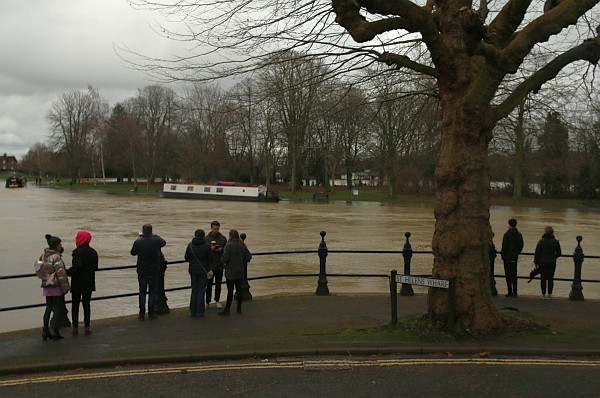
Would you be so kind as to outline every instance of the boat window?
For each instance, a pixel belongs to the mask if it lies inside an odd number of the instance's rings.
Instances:
[[[176,189],[176,185],[171,185],[170,190],[171,190],[175,191]]]
[[[206,193],[210,192],[210,187],[204,187],[204,192]]]
[[[223,193],[223,188],[221,187],[217,187],[216,192],[219,193]]]
[[[187,189],[188,192],[193,192],[194,188],[193,186],[188,186]]]

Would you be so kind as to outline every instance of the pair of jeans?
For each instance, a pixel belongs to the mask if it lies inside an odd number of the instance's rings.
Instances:
[[[92,292],[80,293],[72,293],[72,325],[74,328],[78,328],[79,312],[79,307],[81,302],[83,307],[84,317],[84,324],[86,327],[90,325],[91,319],[91,300]]]
[[[189,309],[191,315],[203,315],[205,312],[205,305],[204,298],[206,293],[207,281],[207,277],[205,273],[202,272],[198,273],[190,273],[191,283],[191,293]]]
[[[221,270],[213,270],[214,276],[212,279],[208,279],[208,285],[206,291],[206,303],[209,304],[212,300],[212,288],[214,283],[215,288],[215,292],[214,297],[216,302],[220,301],[221,287],[223,278],[223,274],[224,270],[220,269]]]
[[[146,296],[146,292],[148,292],[148,314],[154,314],[154,309],[156,298],[156,286],[158,275],[142,275],[138,274],[139,292],[139,311],[140,315],[145,315]]]
[[[63,308],[65,304],[64,295],[60,296],[46,296],[46,305],[44,314],[43,319],[43,325],[46,330],[49,326],[50,322],[50,318],[52,311],[54,314],[52,321],[52,328],[60,328],[63,314],[62,315]]]

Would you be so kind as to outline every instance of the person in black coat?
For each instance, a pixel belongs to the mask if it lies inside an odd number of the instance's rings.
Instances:
[[[501,253],[501,257],[504,263],[505,275],[508,291],[505,297],[517,297],[517,265],[518,257],[523,248],[523,239],[522,234],[516,229],[517,220],[513,218],[508,221],[509,227],[503,237]]]
[[[188,245],[184,256],[185,260],[189,262],[189,266],[188,270],[191,278],[191,293],[189,309],[191,317],[200,317],[204,316],[205,310],[205,298],[207,283],[207,273],[210,269],[213,259],[213,254],[209,244],[205,242],[205,233],[201,228],[195,231],[194,237]]]
[[[136,265],[138,278],[139,290],[139,320],[144,322],[146,307],[146,292],[148,292],[148,314],[149,320],[156,319],[155,311],[156,291],[156,287],[158,282],[160,267],[160,260],[161,248],[166,245],[166,241],[159,236],[153,233],[153,229],[151,224],[145,224],[142,228],[142,234],[133,244],[130,254],[137,257]]]
[[[89,245],[92,237],[88,231],[79,230],[76,236],[76,248],[73,252],[72,267],[67,270],[67,273],[71,278],[72,312],[72,335],[78,336],[78,319],[80,302],[82,304],[84,312],[84,317],[85,335],[91,334],[91,329],[90,325],[91,319],[91,300],[92,292],[95,291],[95,273],[98,269],[98,253]]]
[[[227,300],[225,308],[217,314],[222,315],[229,315],[234,294],[234,287],[237,294],[237,313],[241,315],[242,311],[243,293],[242,288],[244,277],[244,265],[251,260],[252,256],[249,250],[243,241],[241,241],[237,230],[231,229],[229,232],[229,239],[222,256],[222,261],[225,268],[225,273],[227,288]]]
[[[562,254],[559,241],[555,237],[553,227],[549,226],[545,226],[543,237],[539,241],[536,247],[534,257],[534,263],[539,267],[541,276],[541,289],[542,297],[546,299],[546,291],[548,294],[548,298],[551,298],[553,290],[554,280],[554,275],[556,268],[556,259]]]

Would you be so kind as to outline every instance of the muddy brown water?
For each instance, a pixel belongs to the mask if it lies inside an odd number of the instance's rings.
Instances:
[[[77,229],[91,231],[93,238],[91,244],[100,254],[100,267],[134,265],[136,259],[129,254],[132,243],[144,223],[152,223],[156,232],[168,242],[163,252],[169,261],[182,260],[185,249],[197,228],[210,229],[210,220],[219,220],[224,234],[232,227],[248,235],[246,242],[252,252],[317,250],[321,238],[318,232],[326,230],[325,240],[330,250],[403,250],[405,232],[410,231],[413,250],[430,251],[434,224],[433,210],[430,206],[394,205],[366,202],[299,203],[295,202],[259,203],[165,199],[150,195],[118,195],[101,192],[77,192],[29,187],[24,189],[0,190],[2,208],[0,228],[1,256],[0,275],[33,273],[33,264],[46,244],[44,237],[46,233],[61,237],[65,250],[65,260],[69,267]],[[491,223],[496,235],[494,241],[499,250],[508,218],[516,217],[525,241],[524,252],[533,252],[545,225],[553,225],[565,254],[572,254],[576,246],[575,236],[583,235],[582,245],[586,255],[599,255],[600,212],[593,210],[558,209],[494,206],[491,210]],[[403,260],[401,254],[355,254],[329,253],[326,270],[330,273],[358,274],[362,273],[389,274],[392,269],[403,271]],[[319,273],[319,259],[316,253],[256,256],[249,265],[249,276],[303,273]],[[44,302],[38,280],[34,278],[0,280],[0,308]],[[308,293],[316,291],[317,279],[312,277],[267,279],[250,282],[253,297],[282,293]],[[96,297],[136,291],[137,286],[135,270],[98,272]],[[332,278],[328,279],[330,293],[388,292],[386,278]],[[0,332],[41,326],[43,307],[24,310],[0,312]],[[92,302],[92,319],[137,313],[137,296],[125,298]],[[166,275],[166,287],[189,286],[187,264],[170,265]],[[412,260],[412,274],[427,274],[431,272],[432,258],[431,254],[415,254]],[[600,260],[585,259],[582,273],[584,279],[600,279]],[[187,306],[189,298],[189,290],[167,293],[169,307]],[[560,258],[556,277],[573,278],[573,262],[571,258]],[[539,284],[521,281],[519,290],[521,294],[539,295]],[[600,284],[584,284],[584,298],[600,298]],[[571,282],[556,282],[554,296],[569,297]],[[524,257],[519,264],[519,275],[527,275],[531,269],[532,257]],[[496,277],[499,293],[505,292],[504,279]],[[497,273],[504,274],[499,256],[496,262]]]

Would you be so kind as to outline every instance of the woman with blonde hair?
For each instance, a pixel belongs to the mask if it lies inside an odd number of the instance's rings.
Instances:
[[[234,287],[237,294],[237,313],[241,315],[242,311],[241,305],[243,300],[242,288],[244,277],[244,265],[251,260],[252,256],[246,245],[240,240],[240,236],[237,230],[231,229],[229,232],[229,239],[222,256],[222,262],[225,267],[225,273],[227,289],[227,300],[225,308],[218,315],[229,315],[234,293]]]

